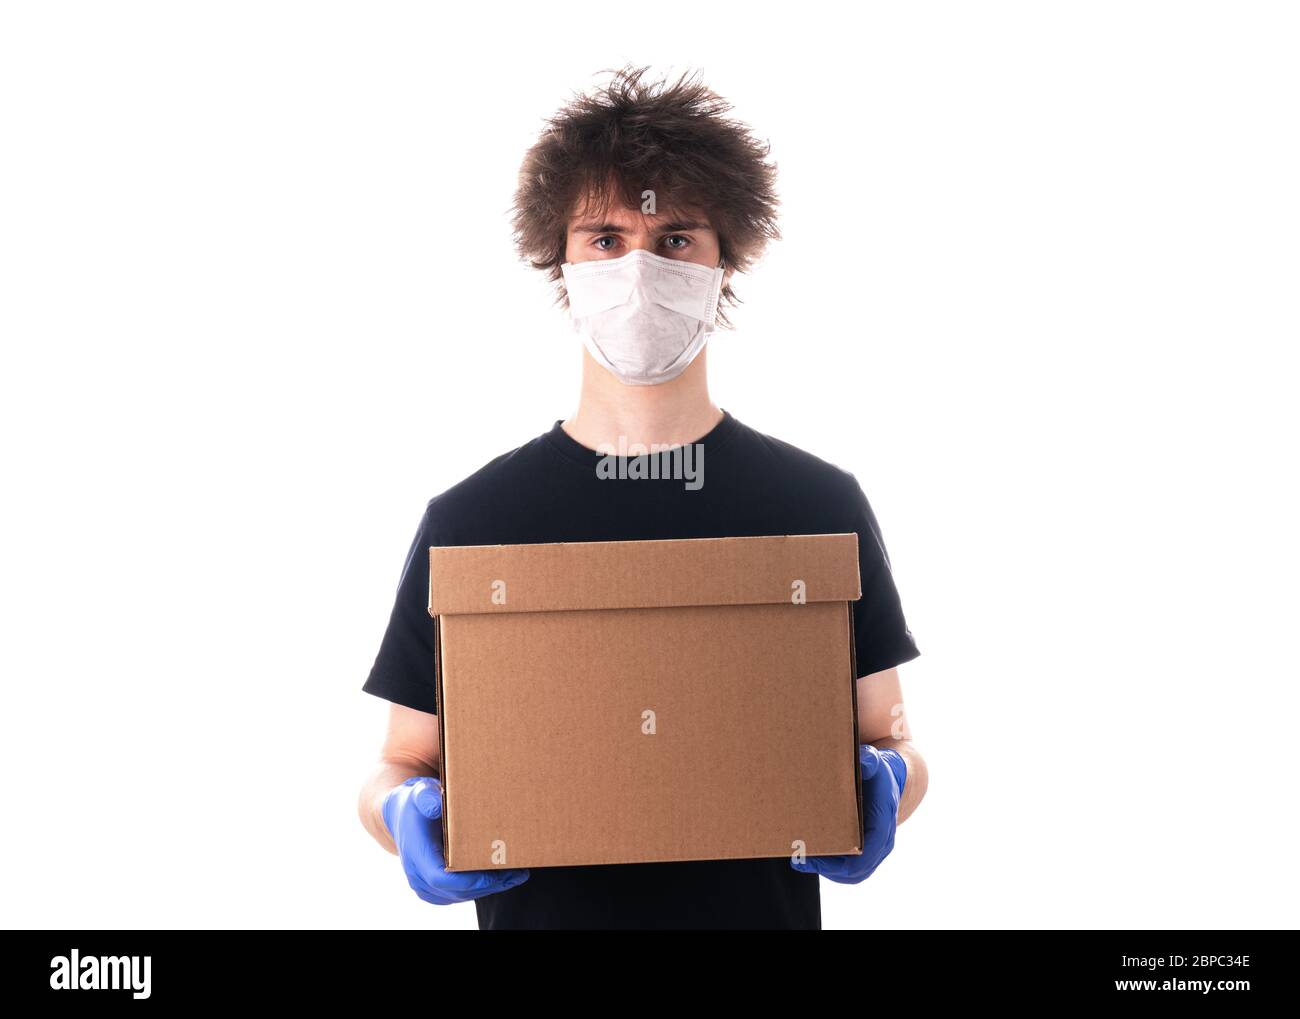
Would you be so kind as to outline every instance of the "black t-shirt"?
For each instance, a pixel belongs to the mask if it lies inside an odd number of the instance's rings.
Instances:
[[[428,502],[408,552],[389,622],[363,691],[419,710],[437,713],[432,620],[428,613],[428,547],[435,545],[473,545],[858,532],[862,597],[852,605],[857,671],[860,677],[909,661],[920,655],[904,617],[875,515],[854,475],[791,445],[750,428],[724,410],[722,420],[674,464],[659,456],[659,470],[651,470],[653,457],[610,459],[572,439],[557,420],[551,430],[500,456]],[[512,889],[475,900],[480,929],[565,928],[821,928],[818,876],[794,871],[787,857],[773,858],[532,868],[529,879]]]

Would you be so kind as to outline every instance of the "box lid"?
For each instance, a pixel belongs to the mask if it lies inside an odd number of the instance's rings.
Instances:
[[[854,601],[861,596],[856,532],[831,534],[751,536],[712,538],[429,547],[429,613],[433,616],[511,612],[838,601]]]

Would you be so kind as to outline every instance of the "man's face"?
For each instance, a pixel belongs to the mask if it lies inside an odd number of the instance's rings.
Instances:
[[[658,209],[655,215],[643,214],[640,210],[613,205],[601,215],[593,213],[580,213],[570,218],[566,238],[565,261],[572,263],[620,257],[635,249],[643,249],[664,257],[697,263],[712,268],[720,264],[720,246],[718,237],[705,215],[697,210]]]

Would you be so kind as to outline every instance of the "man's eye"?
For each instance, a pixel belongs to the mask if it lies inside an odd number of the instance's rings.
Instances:
[[[594,244],[601,250],[608,250],[616,242],[616,238],[610,235],[605,235],[595,239]],[[605,245],[601,243],[605,241],[609,241],[611,245]]]
[[[691,242],[689,238],[683,235],[671,235],[665,238],[665,243],[670,249],[677,250],[684,250],[685,247],[689,246]],[[679,245],[671,242],[678,241],[682,242]]]

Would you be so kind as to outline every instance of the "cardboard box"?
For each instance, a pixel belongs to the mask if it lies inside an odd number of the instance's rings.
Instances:
[[[862,828],[853,632],[850,602],[861,597],[856,533],[695,539],[430,547],[429,610],[436,627],[436,675],[444,791],[443,838],[448,870],[790,856],[800,840],[807,855],[860,853]]]

